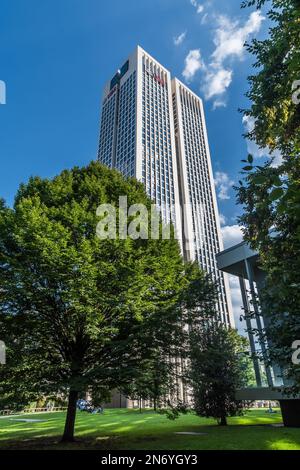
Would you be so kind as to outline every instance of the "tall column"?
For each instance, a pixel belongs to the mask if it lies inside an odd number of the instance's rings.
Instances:
[[[259,335],[259,340],[263,357],[263,359],[266,371],[267,381],[269,387],[273,387],[273,381],[270,367],[268,363],[268,356],[266,347],[265,343],[263,330],[259,308],[257,302],[256,294],[254,284],[254,277],[252,268],[250,262],[245,258],[245,264],[247,275],[249,281],[250,289],[252,300],[255,316],[255,318]]]
[[[243,278],[239,277],[239,280],[242,298],[245,315],[245,319],[246,323],[250,346],[251,353],[252,353],[254,369],[256,381],[258,387],[262,387],[262,382],[258,358],[256,356],[256,351],[254,337],[252,332],[252,328],[251,321],[249,314],[250,312],[250,308],[248,298],[245,281]]]

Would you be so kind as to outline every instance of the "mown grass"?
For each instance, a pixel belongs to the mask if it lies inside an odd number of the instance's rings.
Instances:
[[[61,412],[20,415],[20,416],[0,418],[0,449],[106,449],[113,450],[117,449],[172,450],[199,450],[203,449],[224,450],[300,450],[300,429],[271,426],[282,422],[279,409],[276,414],[270,415],[264,410],[248,410],[245,416],[229,418],[229,426],[225,427],[217,426],[215,421],[211,419],[200,418],[192,414],[185,415],[174,421],[170,421],[166,417],[147,410],[140,413],[136,410],[107,409],[103,414],[93,415],[78,411],[76,421],[76,435],[77,441],[73,444],[64,445],[59,442],[63,429],[65,417],[65,413]],[[192,432],[205,433],[202,435],[179,435],[175,432]],[[20,422],[15,419],[39,419],[43,422]]]

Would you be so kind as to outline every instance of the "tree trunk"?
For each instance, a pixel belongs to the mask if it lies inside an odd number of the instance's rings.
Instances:
[[[226,426],[227,424],[227,420],[226,416],[222,416],[219,421],[219,425],[222,426]]]
[[[65,424],[64,433],[61,441],[64,442],[74,442],[74,432],[76,413],[76,405],[78,397],[78,391],[72,390],[70,390],[69,393],[68,403],[67,414]]]

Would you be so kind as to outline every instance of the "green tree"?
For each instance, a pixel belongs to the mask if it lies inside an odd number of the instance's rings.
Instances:
[[[300,0],[245,1],[243,6],[254,6],[271,5],[268,15],[272,22],[268,38],[262,41],[255,40],[246,47],[256,58],[257,74],[249,77],[250,88],[247,95],[251,102],[251,107],[243,113],[254,121],[254,129],[246,136],[263,148],[268,148],[281,156],[281,160],[276,165],[272,158],[260,165],[256,165],[253,156],[249,155],[243,168],[243,179],[237,188],[237,200],[243,207],[243,215],[238,219],[243,228],[244,238],[252,248],[259,252],[261,265],[266,274],[265,286],[261,293],[260,301],[263,313],[267,320],[266,334],[269,340],[270,349],[269,353],[270,361],[280,364],[285,370],[287,378],[291,379],[291,392],[300,391],[300,381],[299,366],[292,363],[292,343],[300,337],[299,307],[300,303],[300,125],[300,104],[298,99],[293,99],[294,87],[299,78],[300,48],[299,28],[300,24]]]
[[[180,328],[180,334],[177,335],[178,341],[174,343],[175,347],[172,354],[165,354],[165,350],[154,349],[150,360],[145,360],[140,374],[129,386],[125,388],[124,392],[129,398],[148,400],[152,402],[155,410],[165,414],[171,419],[176,419],[185,409],[187,405],[185,401],[185,397],[181,397],[180,389],[182,385],[186,390],[188,384],[187,369],[187,365],[189,358],[189,328],[210,320],[216,316],[216,300],[218,293],[217,287],[211,280],[208,274],[203,271],[199,266],[197,262],[185,264],[183,283],[181,291],[179,306],[180,315],[178,316]]]
[[[137,400],[141,403],[142,400],[149,401],[153,406],[154,411],[157,411],[159,407],[166,405],[166,397],[173,392],[174,388],[176,388],[176,380],[174,364],[170,358],[163,353],[157,351],[150,360],[145,360],[142,365],[139,376],[135,378],[130,385],[123,390],[124,394],[131,399]]]
[[[185,263],[184,270],[184,276],[182,279],[182,288],[180,293],[178,323],[180,327],[177,333],[177,341],[172,342],[173,349],[166,354],[166,349],[160,349],[153,345],[151,359],[148,359],[143,362],[143,370],[139,376],[124,390],[124,393],[131,398],[148,400],[152,402],[155,410],[166,413],[170,417],[178,416],[186,404],[183,401],[184,396],[179,400],[179,389],[183,383],[185,389],[187,385],[187,372],[186,365],[189,358],[189,328],[201,325],[204,321],[208,321],[215,317],[216,313],[216,299],[218,292],[215,284],[213,284],[208,274],[203,271],[199,266],[197,262],[193,263]]]
[[[300,22],[300,0],[247,0],[242,3],[242,7],[254,6],[258,8],[270,6],[267,15],[271,22],[268,38],[260,41],[256,39],[246,46],[249,52],[255,56],[254,68],[258,70],[256,74],[248,77],[250,88],[246,95],[252,103],[250,109],[244,111],[245,115],[252,117],[254,122],[254,130],[247,135],[261,147],[268,147],[272,150],[281,149],[286,156],[297,147],[299,152],[300,132],[300,102],[296,103],[292,98],[296,91],[293,87],[300,78],[299,72],[300,54],[300,38],[299,34]]]
[[[193,408],[197,415],[201,416],[217,418],[219,425],[227,425],[227,416],[234,416],[241,415],[244,407],[246,403],[236,400],[235,394],[238,389],[247,385],[249,380],[249,366],[250,366],[247,340],[239,335],[234,329],[227,329],[225,326],[214,321],[209,323],[206,322],[191,330],[190,335],[190,356],[189,377],[192,389]]]
[[[243,227],[244,237],[251,247],[259,252],[261,269],[267,274],[258,302],[265,319],[265,330],[263,334],[268,338],[270,363],[278,363],[285,371],[286,379],[290,379],[291,387],[285,388],[287,392],[297,393],[300,389],[300,367],[292,362],[292,345],[294,341],[300,338],[300,321],[299,317],[300,295],[300,204],[300,160],[291,156],[289,160],[285,160],[279,167],[272,167],[269,162],[263,167],[252,165],[247,171],[241,186],[237,190],[237,198],[239,203],[243,205],[243,215],[238,219]]]
[[[126,385],[139,375],[142,362],[151,358],[155,349],[172,356],[180,334],[178,305],[184,278],[184,268],[177,241],[172,236],[170,240],[124,239],[99,239],[96,235],[96,226],[99,219],[96,215],[97,205],[108,202],[117,207],[119,196],[128,195],[128,204],[143,203],[150,209],[151,201],[146,195],[142,184],[133,179],[126,179],[118,172],[92,162],[87,168],[75,168],[52,179],[31,178],[29,183],[20,187],[12,210],[1,203],[0,214],[0,315],[1,338],[7,345],[7,365],[1,369],[0,381],[1,393],[22,396],[24,402],[44,394],[68,394],[68,406],[63,441],[73,441],[77,397],[88,389],[112,390]]]

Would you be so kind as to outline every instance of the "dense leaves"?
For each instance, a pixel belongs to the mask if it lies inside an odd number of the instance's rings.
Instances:
[[[245,4],[260,6],[265,3],[272,5],[268,15],[273,22],[268,38],[263,41],[254,41],[247,47],[256,58],[257,74],[249,78],[250,88],[248,95],[252,103],[250,109],[244,111],[245,115],[253,118],[255,125],[248,137],[262,147],[268,147],[277,153],[277,161],[272,159],[260,165],[253,164],[253,159],[248,159],[249,166],[243,168],[244,177],[237,189],[237,200],[243,207],[243,214],[240,218],[245,240],[260,254],[261,266],[266,273],[266,282],[261,294],[261,308],[267,320],[266,334],[269,340],[271,361],[280,364],[285,372],[287,391],[296,392],[300,390],[300,367],[292,362],[292,343],[300,338],[300,318],[299,314],[300,300],[300,136],[300,103],[292,98],[294,82],[300,79],[300,1],[274,0],[270,2],[245,2]]]
[[[92,162],[88,167],[65,171],[52,180],[32,178],[27,185],[20,186],[13,210],[1,203],[0,218],[0,316],[1,338],[7,345],[7,366],[1,369],[1,394],[25,403],[35,395],[72,392],[70,414],[74,416],[74,405],[78,394],[97,387],[108,390],[128,384],[139,375],[143,362],[150,359],[156,351],[172,356],[181,340],[178,320],[181,314],[179,307],[184,277],[184,267],[176,240],[109,239],[101,240],[96,236],[97,215],[96,210],[100,203],[111,203],[117,206],[119,196],[127,195],[129,204],[144,203],[149,209],[151,202],[145,194],[143,186],[135,180],[126,180],[119,173]],[[72,429],[67,429],[66,438],[72,438]]]
[[[191,383],[192,389],[193,408],[199,416],[212,417],[218,420],[219,425],[227,425],[226,417],[230,416],[234,416],[242,414],[245,403],[236,400],[235,396],[237,389],[247,386],[251,378],[251,362],[249,356],[247,340],[239,335],[235,330],[226,328],[226,327],[215,322],[211,323],[204,323],[192,329],[190,335],[190,346],[191,350],[190,357],[189,378]]]
[[[299,66],[300,62],[300,0],[267,0],[261,1],[244,2],[244,7],[256,4],[259,9],[263,4],[272,5],[268,12],[268,16],[272,22],[268,38],[261,41],[254,39],[246,48],[257,58],[254,65],[258,72],[249,77],[250,88],[247,95],[252,104],[250,109],[245,111],[245,115],[254,119],[254,130],[248,135],[262,147],[268,147],[273,150],[280,148],[284,154],[288,154],[297,145],[299,149],[300,135],[300,101],[297,105],[292,99],[294,82],[300,80]]]
[[[217,315],[216,306],[218,292],[216,285],[212,283],[208,275],[199,269],[198,263],[187,263],[182,281],[182,288],[179,303],[178,325],[181,333],[176,335],[179,340],[174,344],[174,353],[166,356],[164,349],[156,349],[151,358],[142,362],[143,372],[124,389],[125,394],[131,398],[148,400],[153,404],[154,408],[166,413],[168,417],[174,418],[174,414],[179,415],[187,404],[189,384],[187,366],[191,358],[190,339],[189,333],[191,328],[197,328],[204,323],[214,321]]]

